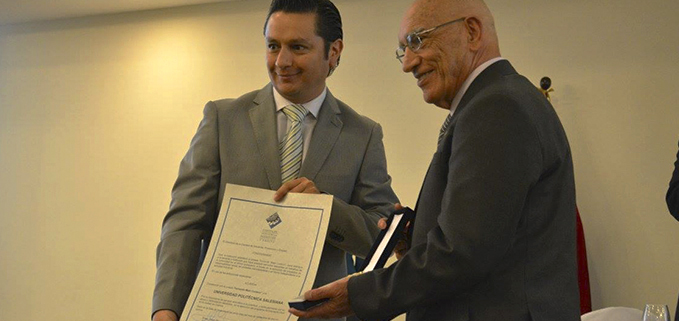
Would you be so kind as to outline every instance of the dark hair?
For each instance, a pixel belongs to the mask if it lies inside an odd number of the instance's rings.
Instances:
[[[264,27],[264,33],[266,29],[270,16],[274,13],[280,11],[288,13],[316,13],[316,34],[324,39],[325,55],[327,59],[331,43],[339,39],[343,39],[342,23],[339,11],[335,5],[330,0],[273,0],[270,6]]]

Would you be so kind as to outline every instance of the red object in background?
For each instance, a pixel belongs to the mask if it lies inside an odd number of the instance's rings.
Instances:
[[[576,242],[577,250],[578,279],[580,294],[580,310],[581,314],[587,313],[592,311],[592,307],[591,298],[589,276],[588,270],[586,248],[583,225],[580,216],[579,211],[576,206],[577,230],[577,238]]]

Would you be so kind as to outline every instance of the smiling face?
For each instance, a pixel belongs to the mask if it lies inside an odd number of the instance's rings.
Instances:
[[[337,40],[331,44],[329,54],[325,52],[323,38],[316,34],[316,13],[296,13],[276,12],[270,16],[265,31],[265,36],[267,48],[266,59],[270,80],[278,92],[284,97],[294,103],[306,103],[321,94],[325,87],[325,81],[332,66],[336,66],[337,60],[342,49],[342,40]]]
[[[421,36],[422,40],[422,47],[415,52],[408,48],[403,59],[403,71],[412,73],[417,79],[417,84],[423,92],[424,101],[449,110],[453,99],[463,83],[471,72],[470,68],[473,62],[473,56],[465,41],[466,29],[466,21],[461,21],[437,29]],[[399,45],[405,45],[407,34],[428,29],[461,17],[439,10],[425,10],[416,4],[408,11],[401,24],[399,35]]]

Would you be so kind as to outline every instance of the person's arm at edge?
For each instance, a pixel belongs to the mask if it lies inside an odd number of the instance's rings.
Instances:
[[[677,159],[675,162],[675,167],[669,186],[666,196],[666,200],[668,208],[671,214],[679,221],[679,151],[677,154]]]
[[[204,116],[191,142],[190,148],[181,162],[178,177],[172,190],[172,199],[168,213],[163,222],[161,237],[157,250],[157,267],[156,282],[153,298],[153,311],[169,310],[180,316],[192,288],[197,272],[202,240],[209,240],[216,216],[220,169],[217,141],[218,133],[216,104],[208,102],[203,110]]]

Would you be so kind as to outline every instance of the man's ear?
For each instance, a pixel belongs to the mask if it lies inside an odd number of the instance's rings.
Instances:
[[[484,28],[483,24],[481,20],[475,17],[470,17],[465,19],[464,23],[467,30],[467,41],[471,49],[475,50],[480,48],[481,44],[481,40],[483,36]]]
[[[335,68],[339,65],[341,53],[343,49],[343,43],[342,39],[336,39],[330,46],[328,54],[328,60],[330,69],[329,76],[333,72]]]

